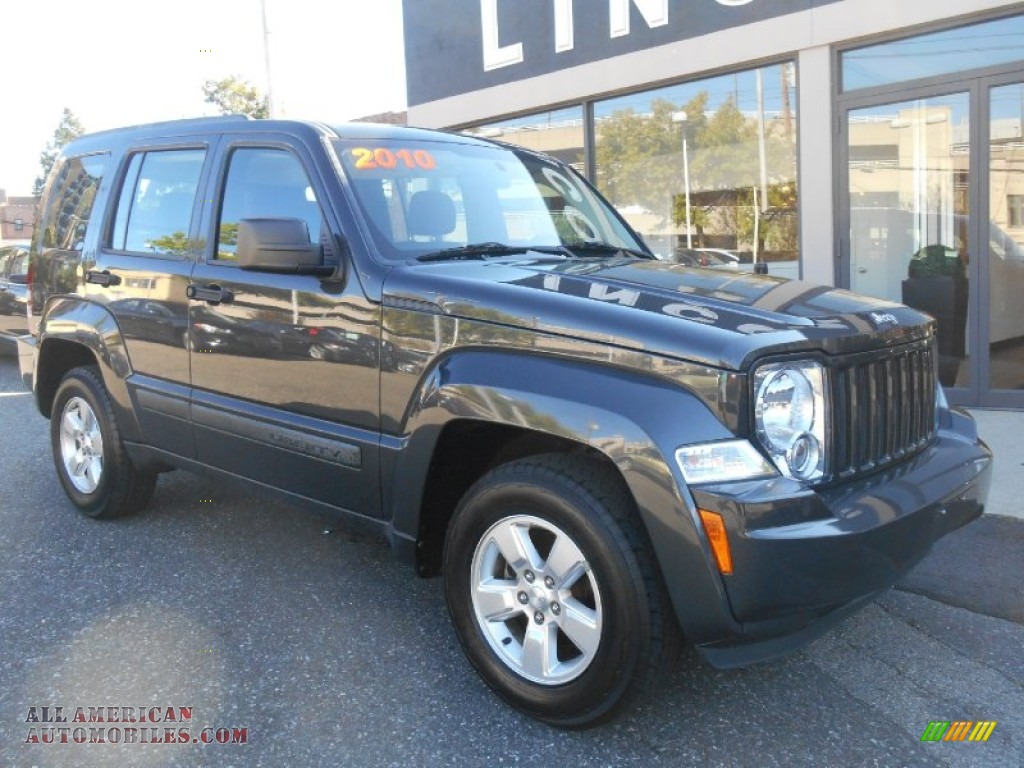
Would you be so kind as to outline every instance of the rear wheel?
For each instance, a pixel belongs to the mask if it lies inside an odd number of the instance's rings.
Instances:
[[[151,498],[155,488],[156,474],[139,471],[132,463],[125,450],[115,418],[112,404],[98,371],[90,367],[79,367],[67,373],[58,388],[51,413],[51,442],[57,474],[68,496],[78,509],[92,518],[111,518],[124,516],[141,510]]]
[[[447,533],[444,568],[446,599],[464,651],[487,683],[503,698],[536,718],[562,726],[585,726],[608,718],[649,691],[661,668],[671,660],[678,636],[645,534],[639,524],[632,499],[617,478],[608,477],[605,467],[580,456],[548,455],[515,461],[492,470],[471,488],[460,503]]]

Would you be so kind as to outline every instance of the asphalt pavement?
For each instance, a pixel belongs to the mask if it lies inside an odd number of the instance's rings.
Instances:
[[[519,715],[491,694],[465,661],[448,621],[438,580],[421,580],[377,541],[328,527],[322,519],[251,493],[177,471],[162,477],[153,504],[139,517],[111,522],[93,522],[72,510],[54,476],[45,420],[36,413],[9,357],[0,362],[0,766],[491,766],[544,764],[573,766],[1021,766],[1024,762],[1024,630],[1019,587],[1024,570],[1024,520],[991,514],[944,539],[908,579],[805,650],[781,661],[725,672],[709,669],[687,652],[651,702],[610,725],[582,732],[561,732]],[[107,715],[166,719],[166,708],[191,707],[191,719],[142,724],[107,723],[88,727],[121,736],[133,727],[151,742],[168,728],[187,743],[75,744],[76,708],[121,708]],[[923,743],[921,735],[931,721],[996,721],[989,741]],[[246,744],[203,744],[200,735],[245,736]],[[27,743],[51,730],[68,733],[68,744]],[[33,722],[53,717],[59,705],[68,724]]]

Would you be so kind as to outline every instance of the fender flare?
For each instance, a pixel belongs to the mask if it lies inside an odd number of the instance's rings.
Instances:
[[[422,501],[435,448],[445,427],[456,420],[469,420],[515,427],[562,438],[598,451],[616,465],[635,500],[681,626],[694,643],[736,631],[720,575],[714,567],[694,503],[673,457],[676,449],[685,444],[735,438],[696,394],[662,378],[611,366],[521,352],[479,349],[456,351],[438,359],[425,375],[404,419],[401,438],[383,444],[384,499],[396,537],[411,541],[418,539]]]
[[[102,305],[77,296],[60,296],[49,298],[39,328],[35,371],[37,407],[44,416],[50,416],[47,397],[51,398],[58,382],[47,382],[47,362],[55,348],[54,341],[71,343],[86,349],[94,356],[100,370],[103,381],[115,405],[120,426],[126,440],[138,439],[139,429],[130,401],[126,380],[133,372],[121,330],[113,314]]]

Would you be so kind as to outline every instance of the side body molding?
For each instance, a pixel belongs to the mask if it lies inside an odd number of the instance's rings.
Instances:
[[[460,419],[516,427],[573,441],[602,453],[615,464],[634,496],[681,624],[693,642],[738,631],[730,613],[724,589],[698,528],[694,503],[675,465],[674,450],[683,444],[734,438],[696,394],[662,380],[595,363],[520,352],[462,349],[440,357],[421,379],[421,387],[405,415],[403,437],[383,438],[382,472],[385,512],[390,514],[398,550],[402,539],[411,546],[418,539],[422,500],[434,451],[445,427]]]

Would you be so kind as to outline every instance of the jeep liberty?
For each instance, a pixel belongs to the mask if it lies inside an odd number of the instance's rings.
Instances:
[[[608,720],[647,692],[684,638],[711,664],[725,668],[771,659],[798,648],[901,578],[944,535],[982,514],[992,461],[969,416],[948,406],[937,380],[935,322],[914,309],[840,290],[740,271],[697,268],[659,261],[612,207],[570,166],[528,150],[470,137],[392,126],[324,124],[235,118],[176,121],[86,135],[65,146],[48,179],[28,274],[30,334],[19,339],[19,365],[50,428],[56,475],[74,506],[93,518],[115,518],[144,508],[161,472],[179,468],[242,481],[377,532],[424,577],[439,573],[456,633],[471,664],[498,694],[533,717],[568,728]]]

